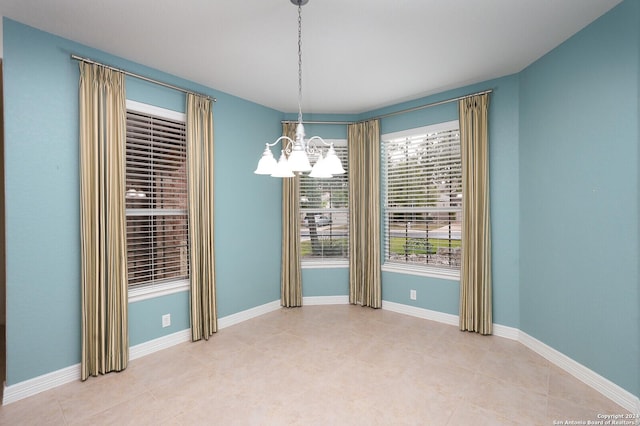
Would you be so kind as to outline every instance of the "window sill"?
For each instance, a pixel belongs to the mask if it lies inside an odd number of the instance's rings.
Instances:
[[[131,288],[128,291],[128,301],[131,303],[167,295],[190,290],[190,284],[189,280],[181,280],[177,281],[174,281]]]
[[[380,268],[385,272],[390,272],[414,275],[429,277],[455,281],[460,281],[460,271],[454,270],[446,270],[430,267],[424,267],[413,265],[386,263]]]
[[[348,268],[349,264],[348,260],[326,260],[322,261],[301,261],[301,269],[317,269],[338,268]]]

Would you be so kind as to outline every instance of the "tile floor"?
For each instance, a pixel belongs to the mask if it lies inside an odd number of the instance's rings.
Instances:
[[[125,371],[71,383],[0,408],[0,424],[31,425],[419,425],[550,425],[556,420],[597,420],[597,414],[620,414],[625,410],[517,342],[502,338],[461,332],[455,327],[386,311],[347,305],[332,305],[279,310],[222,330],[208,341],[185,343],[132,361]]]

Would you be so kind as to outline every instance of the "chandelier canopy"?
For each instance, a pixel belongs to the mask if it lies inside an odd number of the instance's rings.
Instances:
[[[303,5],[307,4],[309,0],[289,0],[298,7],[298,118],[294,140],[286,136],[282,136],[272,143],[267,143],[254,173],[284,178],[293,177],[302,173],[309,172],[309,177],[322,178],[329,178],[335,175],[346,173],[336,153],[332,143],[328,143],[318,136],[314,136],[306,140],[302,117],[301,103],[302,99],[302,17],[301,10]],[[270,148],[282,141],[283,146],[277,163]],[[308,156],[317,154],[318,158],[314,166],[312,167]],[[323,145],[329,147],[325,157],[322,150]]]

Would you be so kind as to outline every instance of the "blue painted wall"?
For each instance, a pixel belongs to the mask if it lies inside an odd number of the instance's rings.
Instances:
[[[129,304],[129,334],[130,346],[134,346],[163,336],[190,328],[190,317],[189,306],[190,308],[189,292],[185,291],[169,295],[155,298]],[[166,328],[161,328],[161,317],[166,314],[171,314],[171,325]]]
[[[639,246],[640,222],[638,199],[640,172],[638,101],[640,94],[640,6],[635,0],[628,0],[520,73],[355,116],[304,115],[309,120],[357,120],[491,88],[490,123],[491,208],[493,248],[494,322],[517,328],[564,353],[635,394],[640,394]],[[281,132],[280,120],[296,118],[176,78],[10,21],[4,21],[7,260],[7,383],[12,384],[80,362],[77,140],[77,64],[68,57],[73,52],[219,97],[215,108],[216,182],[216,245],[219,313],[224,316],[279,299],[281,181],[251,174],[265,142],[274,140]],[[457,315],[459,295],[458,282],[383,272],[383,299]],[[132,345],[187,327],[187,292],[130,306]],[[303,295],[308,296],[347,295],[347,268],[303,270]],[[455,103],[381,120],[383,134],[458,118]],[[183,111],[184,96],[143,82],[127,80],[129,98]],[[307,134],[332,138],[346,137],[345,126],[307,126]],[[159,315],[172,309],[173,327],[161,330]],[[409,288],[418,290],[418,301],[409,301]]]
[[[519,205],[518,168],[518,76],[510,76],[485,82],[363,114],[360,119],[378,116],[489,89],[494,90],[490,97],[489,122],[489,137],[490,187],[493,255],[492,263],[493,279],[494,323],[519,328],[519,259],[518,255],[519,241],[518,214]],[[447,280],[389,272],[383,272],[383,299],[389,301],[457,315],[459,308],[459,281]],[[382,119],[381,124],[382,134],[400,131],[458,119],[457,103],[447,103],[433,107]],[[410,289],[417,290],[417,301],[409,300]]]
[[[638,143],[638,101],[640,2],[626,1],[523,71],[520,80],[520,284],[521,329],[635,394],[640,396],[640,328],[639,309],[638,166],[639,162]]]
[[[511,76],[462,88],[354,116],[313,116],[317,120],[332,120],[355,121],[386,114],[487,89],[493,89],[490,106],[490,141],[492,220],[493,224],[492,235],[495,255],[493,261],[494,285],[494,316],[497,323],[517,327],[519,323],[518,294],[518,125],[518,76]],[[458,312],[459,282],[388,272],[383,272],[383,300],[454,314]],[[458,119],[457,103],[449,103],[438,106],[381,119],[381,132],[384,134]],[[303,294],[327,295],[327,286],[343,289],[341,295],[348,294],[348,271],[331,279],[343,276],[344,282],[340,284],[330,284],[322,278],[326,270],[305,269],[303,276]],[[318,134],[327,138],[323,132],[337,131],[326,126],[305,126],[308,135]],[[409,289],[416,289],[419,297],[414,301],[409,298]],[[318,130],[312,134],[309,128]]]
[[[492,232],[494,255],[493,259],[494,319],[496,323],[515,327],[519,326],[518,213],[519,206],[518,165],[518,76],[512,76],[469,86],[358,115],[304,115],[304,120],[331,121],[356,121],[382,115],[487,89],[493,89],[490,106],[490,145],[492,220]],[[459,299],[459,282],[383,271],[383,300],[457,315]],[[381,131],[384,134],[458,119],[457,103],[449,103],[438,106],[381,119]],[[325,269],[303,269],[303,296],[348,295],[348,269],[332,273]],[[346,126],[326,125],[305,125],[307,135],[319,135],[326,138],[346,137]],[[417,290],[417,301],[409,300],[409,289]],[[289,114],[286,119],[293,120],[298,117],[294,114]]]
[[[336,268],[302,268],[303,297],[332,296],[347,296],[349,293],[349,271],[348,267]]]
[[[78,64],[69,58],[71,53],[89,57],[134,72],[217,97],[215,108],[215,156],[217,287],[219,315],[224,316],[279,299],[280,219],[281,186],[274,180],[256,179],[252,172],[261,153],[263,142],[273,140],[280,134],[282,113],[177,78],[5,19],[3,23],[4,59],[7,286],[7,385],[13,384],[78,363],[80,359],[80,285],[78,139]],[[132,346],[188,327],[188,292],[130,304],[130,335]],[[185,94],[127,77],[127,98],[184,112]],[[161,316],[165,313],[172,313],[172,327],[161,329]]]

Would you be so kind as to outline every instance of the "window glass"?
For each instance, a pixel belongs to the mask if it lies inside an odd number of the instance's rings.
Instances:
[[[134,287],[180,280],[188,280],[189,272],[187,193],[185,120],[181,119],[171,118],[134,110],[127,108],[126,172],[126,199],[128,282],[130,287]]]
[[[385,263],[412,268],[459,271],[461,258],[462,175],[458,121],[383,136],[384,229],[385,233]]]
[[[325,179],[313,178],[303,174],[300,179],[300,221],[301,257],[303,266],[314,266],[342,263],[347,264],[349,252],[348,243],[348,165],[347,144],[345,140],[333,140],[335,150],[342,163],[346,173]],[[310,156],[310,162],[315,163],[317,157]]]

